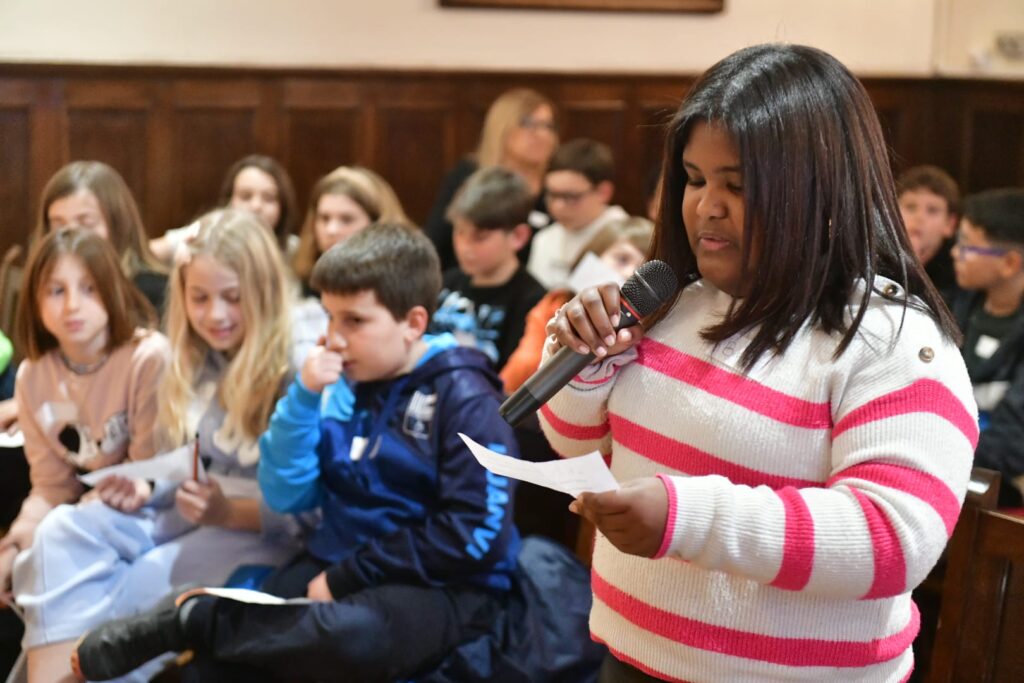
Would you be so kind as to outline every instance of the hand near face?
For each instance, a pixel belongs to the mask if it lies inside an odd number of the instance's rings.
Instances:
[[[343,359],[339,353],[327,349],[324,344],[325,338],[321,338],[319,344],[312,348],[303,364],[300,376],[300,381],[305,388],[314,393],[321,393],[326,387],[339,381],[343,368]]]
[[[646,477],[626,482],[619,490],[600,493],[582,493],[570,506],[570,510],[590,521],[616,548],[625,553],[645,557],[651,557],[656,554],[663,540],[668,512],[668,496],[662,481],[655,477]]]
[[[102,501],[110,507],[126,513],[133,513],[142,507],[150,498],[152,490],[148,482],[141,479],[134,479],[115,475],[107,477],[99,482],[95,488],[96,493]]]
[[[220,486],[216,481],[211,479],[207,482],[185,481],[179,486],[176,492],[176,506],[180,514],[188,521],[194,524],[212,526],[223,526],[227,519],[230,511],[230,502],[225,496]]]

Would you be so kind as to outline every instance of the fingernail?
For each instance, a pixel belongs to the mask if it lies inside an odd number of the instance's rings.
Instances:
[[[619,333],[621,341],[626,342],[631,340],[632,334],[628,331],[624,330]]]
[[[618,313],[614,313],[611,317],[610,321],[613,326],[618,326],[618,325],[620,321],[620,314]]]
[[[579,506],[578,501],[574,500],[570,503],[569,508],[569,510],[574,513],[577,514],[579,513]]]
[[[602,347],[598,347],[595,351],[595,355],[598,357],[604,357],[607,353],[606,349]]]
[[[588,348],[584,345],[581,345],[577,347],[577,351],[581,354],[585,355],[589,353],[590,352]]]
[[[615,334],[611,334],[604,338],[605,343],[610,346],[614,345],[615,341]]]

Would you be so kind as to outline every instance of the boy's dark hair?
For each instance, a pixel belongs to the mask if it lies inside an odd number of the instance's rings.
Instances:
[[[446,216],[449,221],[466,220],[479,229],[489,230],[500,229],[509,231],[526,222],[535,204],[535,200],[525,180],[515,172],[499,167],[491,167],[477,170],[463,183],[450,204]]]
[[[332,247],[319,258],[311,274],[311,286],[322,293],[344,295],[373,290],[379,302],[399,321],[415,306],[423,306],[431,316],[436,306],[442,283],[439,258],[431,241],[417,229],[394,223],[377,223],[369,226],[343,242]]]
[[[914,256],[899,211],[887,148],[875,110],[861,83],[836,58],[808,46],[770,44],[741,49],[709,68],[694,84],[669,126],[665,147],[661,210],[651,257],[672,265],[682,287],[700,277],[695,254],[689,244],[680,208],[688,176],[681,158],[694,127],[703,123],[721,127],[734,141],[741,161],[745,210],[743,266],[750,276],[750,292],[737,302],[723,321],[703,330],[704,339],[716,343],[749,330],[755,335],[740,359],[748,370],[764,353],[783,353],[806,322],[818,325],[826,332],[842,336],[835,355],[842,354],[854,338],[866,312],[876,276],[885,276],[901,284],[905,293],[892,295],[906,306],[929,310],[948,339],[959,338],[954,320]],[[862,281],[869,284],[862,291],[852,320],[847,320],[851,301]],[[758,264],[749,263],[753,244],[761,249]]]
[[[945,171],[937,166],[929,165],[919,165],[906,170],[896,180],[897,198],[907,191],[926,190],[946,200],[948,213],[959,215],[960,209],[960,193],[956,181]]]
[[[572,171],[580,174],[587,178],[595,186],[604,181],[612,181],[614,177],[614,157],[609,145],[593,140],[584,138],[578,138],[565,143],[556,150],[551,159],[547,172],[562,171]]]
[[[968,196],[963,203],[963,217],[973,225],[984,232],[986,237],[992,241],[1024,246],[1024,189],[1014,188],[1006,188],[985,191]]]

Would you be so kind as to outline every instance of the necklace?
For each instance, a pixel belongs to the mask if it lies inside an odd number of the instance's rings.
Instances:
[[[58,352],[66,368],[76,375],[86,375],[94,373],[101,368],[109,357],[109,352],[105,353],[100,359],[92,363],[77,363],[69,359],[63,352]]]

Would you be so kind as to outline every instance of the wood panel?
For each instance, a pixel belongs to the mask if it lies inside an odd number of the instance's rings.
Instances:
[[[350,71],[42,65],[0,65],[0,200],[0,244],[23,242],[42,186],[61,165],[74,158],[97,158],[116,166],[138,198],[149,232],[154,235],[187,221],[214,202],[225,169],[239,157],[256,151],[277,157],[292,175],[301,205],[317,177],[340,164],[361,163],[376,169],[392,182],[412,218],[423,221],[442,177],[455,161],[475,148],[487,107],[503,90],[524,86],[535,88],[555,101],[562,139],[585,135],[611,144],[618,163],[616,200],[632,212],[642,211],[645,179],[662,155],[664,125],[693,81],[693,75],[666,76],[396,71]],[[1024,83],[891,78],[864,80],[882,121],[897,171],[917,163],[936,163],[948,169],[970,192],[997,185],[1024,184]]]

